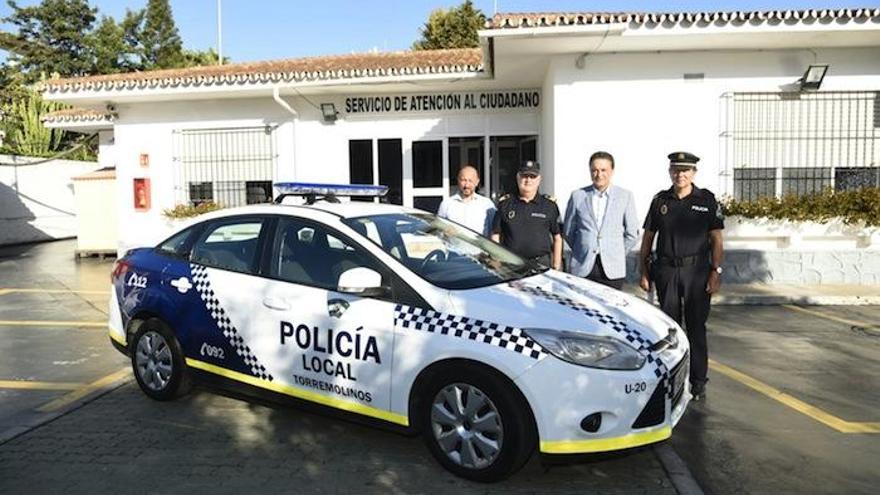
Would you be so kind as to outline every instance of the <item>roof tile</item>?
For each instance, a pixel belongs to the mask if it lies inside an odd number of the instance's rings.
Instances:
[[[605,12],[540,12],[518,13],[499,13],[486,22],[487,29],[505,29],[532,28],[615,23],[626,23],[631,25],[658,24],[669,22],[674,24],[707,23],[743,23],[751,21],[768,22],[792,19],[806,21],[819,19],[830,20],[880,19],[880,8],[843,9],[748,11],[690,12],[667,13]]]
[[[49,93],[73,91],[84,91],[185,86],[205,86],[229,84],[278,82],[293,82],[313,80],[352,79],[385,75],[438,73],[479,72],[483,70],[482,53],[479,48],[435,50],[338,55],[269,61],[125,73],[50,80],[43,84],[43,90]]]

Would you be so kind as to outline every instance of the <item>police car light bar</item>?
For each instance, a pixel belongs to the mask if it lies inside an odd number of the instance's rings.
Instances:
[[[383,197],[388,191],[388,186],[382,186],[355,184],[330,184],[288,182],[275,184],[273,185],[280,192],[273,202],[280,204],[286,196],[301,196],[306,198],[308,204],[312,204],[319,199],[324,199],[329,202],[338,202],[337,197],[365,196],[372,197]]]

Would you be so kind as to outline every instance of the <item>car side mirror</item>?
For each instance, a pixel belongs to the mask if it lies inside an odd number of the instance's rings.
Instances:
[[[367,297],[373,297],[382,296],[388,294],[391,290],[386,286],[382,286],[382,278],[380,274],[374,270],[363,267],[356,267],[345,271],[340,275],[338,283],[337,291],[343,293]]]

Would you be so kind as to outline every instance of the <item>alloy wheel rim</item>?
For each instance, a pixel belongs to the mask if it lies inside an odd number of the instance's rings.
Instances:
[[[144,333],[138,341],[135,353],[135,361],[138,375],[145,386],[153,391],[159,392],[165,389],[170,381],[173,369],[173,363],[171,351],[163,336],[154,331],[149,331]]]
[[[488,395],[475,386],[463,383],[453,383],[440,390],[433,399],[431,407],[431,425],[436,442],[449,459],[459,466],[472,469],[482,469],[492,464],[497,458],[501,451],[503,443],[503,425],[500,413]]]

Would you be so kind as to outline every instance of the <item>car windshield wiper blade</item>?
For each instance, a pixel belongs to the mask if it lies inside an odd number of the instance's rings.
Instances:
[[[516,279],[520,279],[538,274],[544,273],[550,268],[532,261],[528,261],[519,269],[523,271],[517,270],[517,274]]]
[[[533,275],[543,273],[549,270],[549,267],[532,262],[529,262],[528,275]]]

